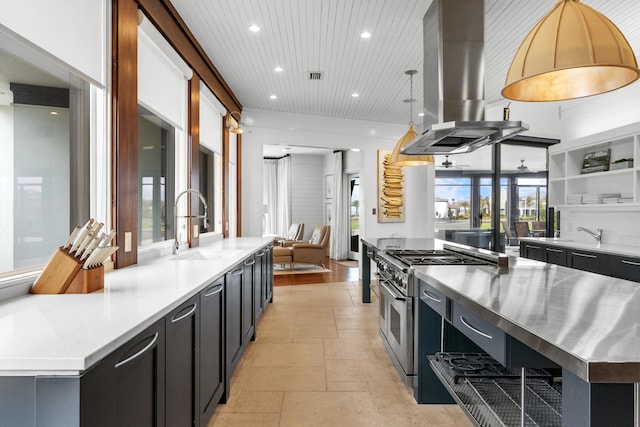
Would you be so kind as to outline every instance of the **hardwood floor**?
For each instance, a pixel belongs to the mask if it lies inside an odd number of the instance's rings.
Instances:
[[[359,281],[359,268],[353,268],[345,266],[335,260],[327,258],[325,265],[330,272],[318,273],[296,274],[283,274],[274,276],[274,286],[284,286],[300,284],[317,284],[350,281]]]

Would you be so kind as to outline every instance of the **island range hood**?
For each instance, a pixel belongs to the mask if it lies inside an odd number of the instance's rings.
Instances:
[[[483,146],[496,143],[514,136],[528,130],[528,125],[519,121],[484,121],[485,102],[484,97],[484,0],[434,0],[423,19],[424,57],[424,133],[412,141],[402,150],[402,154],[450,154],[467,153]]]

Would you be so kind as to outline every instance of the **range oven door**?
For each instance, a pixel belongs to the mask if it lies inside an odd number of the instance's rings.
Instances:
[[[413,307],[412,298],[403,295],[391,284],[380,276],[379,283],[379,302],[380,306],[379,320],[380,332],[384,341],[385,346],[397,368],[402,371],[406,375],[414,375],[413,356]]]

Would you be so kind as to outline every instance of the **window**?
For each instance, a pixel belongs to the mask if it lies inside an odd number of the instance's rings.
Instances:
[[[436,177],[435,182],[435,220],[437,228],[469,228],[469,224],[471,203],[471,179],[466,177]]]
[[[41,268],[57,248],[65,243],[73,226],[86,222],[90,212],[89,174],[91,135],[87,130],[91,127],[90,97],[95,93],[95,88],[40,51],[0,32],[0,145],[2,156],[0,164],[0,277],[13,275],[19,270]]]

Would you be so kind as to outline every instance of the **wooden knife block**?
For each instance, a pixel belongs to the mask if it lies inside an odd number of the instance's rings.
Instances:
[[[58,248],[51,258],[30,290],[31,293],[38,294],[88,293],[97,291],[104,288],[104,267],[100,266],[92,269],[82,269],[83,262],[70,255],[66,249]]]

